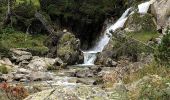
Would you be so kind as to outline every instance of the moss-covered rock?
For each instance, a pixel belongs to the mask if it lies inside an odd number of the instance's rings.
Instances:
[[[125,25],[125,28],[128,28],[126,29],[131,30],[135,32],[148,31],[156,31],[156,23],[154,21],[154,17],[152,15],[148,14],[142,15],[138,13],[135,13],[130,16],[129,17]]]
[[[79,39],[75,38],[76,37],[72,34],[70,33],[66,33],[59,39],[57,49],[57,53],[58,57],[60,57],[65,63],[70,64],[74,64],[78,61],[79,57],[79,51],[80,43]]]

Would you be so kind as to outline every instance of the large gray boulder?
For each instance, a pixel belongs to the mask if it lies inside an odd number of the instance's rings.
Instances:
[[[45,90],[41,92],[39,92],[35,94],[31,95],[24,100],[111,100],[111,96],[108,94],[103,90],[101,88],[84,85],[80,85],[66,86],[58,85],[60,86],[57,86],[53,89]]]
[[[153,4],[151,6],[151,12],[155,17],[157,21],[157,25],[159,25],[157,27],[158,29],[165,28],[169,25],[170,25],[170,0],[154,0]]]
[[[16,49],[11,49],[12,56],[12,60],[16,60],[16,62],[20,62],[24,60],[30,60],[32,58],[32,54],[29,52],[24,51]]]
[[[35,57],[37,56],[33,57],[33,58],[30,62],[26,67],[29,69],[36,71],[45,71],[49,68],[47,67],[55,66],[56,62],[57,64],[58,65],[62,64],[62,61],[58,58],[55,59],[51,58],[37,57],[39,56]]]

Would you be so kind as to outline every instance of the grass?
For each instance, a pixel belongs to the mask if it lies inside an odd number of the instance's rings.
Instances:
[[[136,72],[128,74],[128,75],[123,78],[123,82],[126,84],[128,84],[138,80],[144,77],[144,76],[151,75],[157,75],[161,77],[163,77],[167,79],[169,78],[170,80],[170,68],[163,66],[158,66],[156,62],[152,62],[151,64],[144,66],[145,67],[140,70]]]
[[[149,40],[157,38],[159,35],[157,32],[138,32],[140,33],[134,32],[136,33],[128,33],[128,37],[129,36],[140,41],[144,43],[147,43]]]
[[[22,32],[19,32],[14,30],[10,28],[5,28],[7,29],[3,29],[0,33],[0,42],[1,46],[5,46],[5,48],[25,48],[35,51],[43,52],[48,51],[48,48],[44,46],[44,44],[43,43],[46,38],[46,36],[44,35],[29,35]]]

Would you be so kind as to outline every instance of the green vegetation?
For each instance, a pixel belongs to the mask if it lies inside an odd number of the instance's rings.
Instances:
[[[160,35],[156,32],[151,32],[145,31],[147,32],[136,32],[128,33],[128,36],[134,38],[132,39],[136,39],[144,43],[148,43],[148,41],[153,40],[159,36]]]
[[[40,7],[40,3],[39,0],[16,0],[16,4],[18,5],[26,2],[26,3],[30,3],[31,5],[31,3],[38,8]]]
[[[16,31],[11,28],[5,28],[7,29],[2,29],[4,30],[0,31],[0,43],[2,47],[1,47],[2,50],[6,49],[7,50],[11,48],[26,48],[32,51],[43,52],[47,52],[48,50],[48,48],[43,45],[43,43],[46,38],[46,36],[44,35],[30,35],[20,32]],[[4,49],[2,49],[3,46]]]
[[[9,73],[8,72],[8,70],[6,66],[4,65],[0,65],[0,73],[5,74]]]
[[[155,61],[150,64],[145,66],[143,66],[145,67],[140,70],[134,73],[131,73],[126,76],[125,76],[123,80],[125,84],[128,84],[136,81],[144,77],[144,76],[151,75],[157,75],[163,77],[167,79],[170,78],[170,68],[168,68],[164,66],[158,66]]]
[[[155,58],[157,62],[161,65],[165,66],[170,67],[170,30],[168,30],[166,31],[166,35],[164,35],[164,36],[161,43],[158,47],[157,51],[155,53]]]

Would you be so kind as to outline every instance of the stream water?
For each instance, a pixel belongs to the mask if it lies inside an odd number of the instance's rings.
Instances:
[[[106,29],[103,36],[101,37],[100,38],[98,42],[94,47],[87,51],[82,51],[84,55],[84,64],[82,65],[94,65],[94,63],[97,57],[96,55],[98,52],[102,52],[104,48],[109,42],[110,38],[113,35],[108,31],[110,31],[114,32],[116,29],[121,28],[123,27],[130,14],[133,14],[134,11],[130,12],[132,8],[128,8],[122,15],[115,24],[112,25]],[[142,2],[139,6],[138,4],[138,12],[142,14],[148,13],[147,12],[148,10],[152,1],[152,0],[151,1],[143,3]]]

